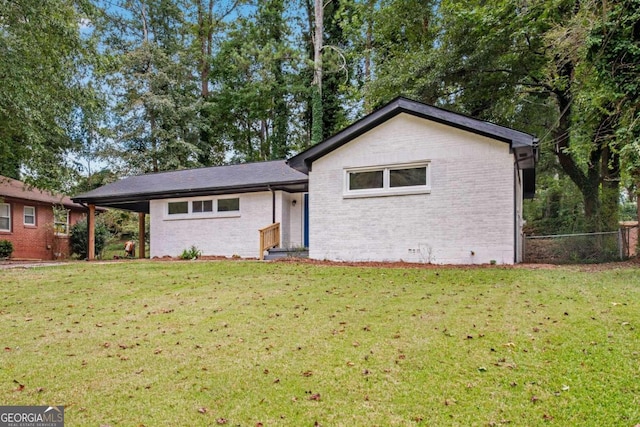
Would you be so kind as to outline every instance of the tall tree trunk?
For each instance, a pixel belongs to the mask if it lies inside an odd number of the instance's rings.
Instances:
[[[319,142],[323,139],[323,115],[322,92],[323,66],[322,59],[324,16],[323,0],[315,0],[314,7],[314,34],[313,38],[314,54],[314,72],[312,84],[312,128],[311,141],[313,145]]]
[[[557,126],[553,132],[555,143],[555,153],[563,170],[576,185],[580,191],[583,197],[585,217],[588,231],[600,231],[601,225],[598,219],[600,211],[599,200],[599,187],[601,179],[600,170],[600,164],[602,153],[602,146],[595,144],[590,154],[586,172],[582,169],[573,156],[570,149],[572,104],[573,99],[569,88],[563,89],[558,89],[554,91],[560,115]],[[572,61],[565,61],[558,71],[567,81],[572,81],[574,69]]]

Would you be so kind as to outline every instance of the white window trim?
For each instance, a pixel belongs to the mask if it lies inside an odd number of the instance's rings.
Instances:
[[[352,198],[378,197],[423,194],[429,194],[431,191],[431,170],[430,161],[421,161],[417,162],[392,164],[374,166],[360,167],[349,167],[344,169],[344,177],[343,198],[347,199]],[[390,187],[390,170],[417,168],[426,167],[426,185],[398,187]],[[383,171],[383,187],[381,188],[350,190],[349,186],[349,175],[353,172],[369,172],[372,171]]]
[[[2,228],[0,228],[0,231],[7,232],[11,232],[12,218],[11,219],[12,214],[11,209],[11,205],[8,203],[0,203],[0,206],[7,206],[8,215],[7,217],[3,216],[3,218],[8,218],[9,222],[8,220],[9,227],[8,229]]]
[[[37,226],[36,206],[23,206],[23,223],[24,225],[29,227],[33,227]],[[26,222],[27,214],[26,210],[29,208],[33,210],[33,214],[28,216],[33,217],[33,223],[28,223]]]
[[[223,199],[236,198],[240,199],[240,197],[219,196],[221,197],[216,197],[204,198],[200,197],[196,198],[180,199],[170,199],[164,200],[164,214],[163,221],[188,220],[214,219],[223,218],[232,218],[241,217],[241,210],[235,211],[225,211],[217,212],[217,199]],[[207,200],[212,200],[214,210],[210,212],[193,212],[193,201],[204,201]],[[176,202],[187,202],[188,212],[184,214],[169,214],[168,210],[169,203],[174,203]]]

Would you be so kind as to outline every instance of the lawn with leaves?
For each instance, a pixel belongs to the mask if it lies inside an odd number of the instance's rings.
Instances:
[[[640,422],[640,274],[633,267],[586,273],[570,267],[556,269],[492,268],[392,269],[249,262],[127,262],[100,264],[78,263],[64,266],[1,271],[0,334],[0,405],[64,405],[66,426],[194,426],[217,425],[246,426],[527,425],[634,426]]]

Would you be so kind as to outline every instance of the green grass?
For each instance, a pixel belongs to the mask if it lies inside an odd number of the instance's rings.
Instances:
[[[585,273],[571,267],[549,270],[497,268],[459,269],[395,269],[316,266],[305,264],[244,262],[168,262],[132,261],[120,263],[79,263],[60,267],[2,271],[0,314],[0,403],[4,405],[64,405],[67,426],[200,426],[221,424],[247,426],[342,426],[537,425],[632,426],[640,423],[640,277],[634,268]]]

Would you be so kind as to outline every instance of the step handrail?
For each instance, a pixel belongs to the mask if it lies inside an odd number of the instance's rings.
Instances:
[[[264,259],[264,251],[280,245],[280,223],[274,223],[270,225],[259,230],[260,238],[260,246],[259,259],[262,260]]]

